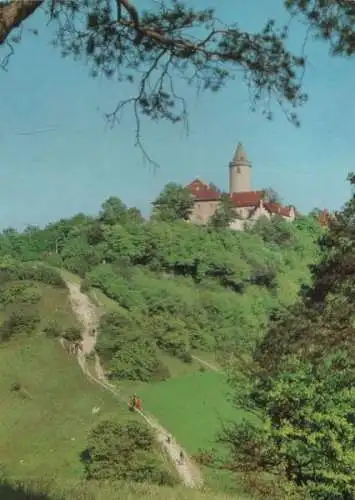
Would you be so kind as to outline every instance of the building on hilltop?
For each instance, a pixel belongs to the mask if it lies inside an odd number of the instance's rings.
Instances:
[[[244,230],[246,224],[251,224],[261,217],[265,217],[269,219],[273,216],[277,215],[288,221],[292,222],[295,219],[296,213],[294,206],[285,206],[268,200],[264,190],[257,191],[253,191],[251,181],[252,166],[241,143],[239,143],[233,158],[229,165],[229,195],[235,206],[236,218],[231,224],[230,228],[236,230]],[[190,217],[190,221],[197,224],[206,224],[216,211],[219,205],[222,193],[214,187],[200,179],[196,179],[186,186],[194,198],[194,205]]]
[[[324,210],[320,211],[317,217],[317,219],[320,225],[325,228],[328,228],[331,222],[334,218],[334,214],[332,214],[326,209],[322,209]]]

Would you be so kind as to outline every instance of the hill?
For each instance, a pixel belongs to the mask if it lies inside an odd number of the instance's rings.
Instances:
[[[0,267],[1,305],[0,384],[3,418],[0,428],[0,456],[7,481],[39,479],[45,491],[45,481],[56,475],[58,484],[49,494],[53,496],[74,487],[76,498],[86,498],[87,491],[95,491],[95,480],[118,478],[138,480],[138,471],[149,470],[143,478],[154,483],[153,474],[176,484],[177,478],[175,467],[156,445],[144,452],[132,441],[133,455],[123,464],[107,457],[105,466],[91,454],[90,464],[79,458],[94,438],[93,448],[103,446],[93,429],[103,421],[102,431],[117,435],[135,418],[123,403],[134,392],[139,392],[146,414],[160,421],[196,459],[204,450],[221,449],[216,437],[224,422],[249,416],[234,408],[223,371],[243,356],[248,356],[266,330],[270,314],[293,302],[302,284],[310,281],[308,265],[318,259],[316,240],[323,231],[312,217],[303,217],[291,225],[280,220],[260,221],[248,231],[239,234],[222,228],[196,227],[183,221],[143,220],[135,209],[127,209],[118,199],[112,198],[104,203],[101,211],[96,217],[80,215],[53,223],[42,229],[30,227],[22,233],[7,229],[0,236]],[[120,402],[84,377],[79,367],[60,346],[58,337],[74,341],[82,336],[82,327],[73,313],[64,278],[81,283],[81,289],[96,304],[99,317],[96,349],[111,384],[119,389],[122,398]],[[240,495],[241,488],[236,477],[229,472],[202,466],[206,487]],[[198,493],[182,491],[183,498],[199,498]],[[166,498],[180,498],[175,485]]]

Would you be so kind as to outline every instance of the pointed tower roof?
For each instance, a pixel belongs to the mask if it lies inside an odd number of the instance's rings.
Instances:
[[[237,162],[244,163],[248,164],[249,162],[247,155],[242,144],[242,143],[239,142],[233,158],[233,162]]]

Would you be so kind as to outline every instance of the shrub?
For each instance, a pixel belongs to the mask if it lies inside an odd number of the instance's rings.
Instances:
[[[40,317],[38,311],[33,309],[29,309],[23,306],[17,309],[10,314],[9,318],[4,321],[0,328],[0,340],[3,341],[9,340],[12,336],[21,333],[32,333],[40,322]]]
[[[88,441],[88,448],[82,455],[84,459],[86,472],[88,479],[103,480],[122,479],[131,481],[173,485],[176,481],[165,468],[162,460],[157,453],[154,447],[155,439],[152,431],[146,424],[133,420],[121,424],[113,420],[105,420],[96,425],[90,433]]]
[[[40,264],[22,264],[18,266],[15,272],[18,279],[25,280],[32,280],[40,282],[46,284],[63,288],[67,287],[66,286],[65,282],[57,270],[43,264],[39,263]]]
[[[57,338],[61,335],[62,331],[62,329],[59,323],[55,320],[49,320],[49,321],[45,327],[43,328],[43,332],[45,333],[47,337],[52,338]]]
[[[82,333],[80,328],[75,326],[73,326],[68,328],[67,328],[65,332],[63,333],[63,337],[70,342],[80,341],[82,338]]]
[[[272,377],[262,377],[254,382],[254,390],[249,393],[249,400],[262,418],[262,422],[245,421],[225,431],[224,438],[233,450],[233,463],[235,470],[254,472],[262,471],[270,473],[299,487],[313,499],[354,499],[355,483],[355,457],[353,449],[355,438],[355,414],[354,399],[355,363],[352,356],[341,350],[333,352],[317,363],[302,359],[295,355],[285,358],[280,366],[280,371]]]
[[[183,352],[178,356],[180,360],[184,362],[185,363],[192,363],[193,359],[190,353],[186,351],[184,352]]]

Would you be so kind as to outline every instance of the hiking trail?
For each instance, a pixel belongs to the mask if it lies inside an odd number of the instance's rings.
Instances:
[[[90,300],[87,295],[81,292],[80,288],[80,284],[65,279],[69,292],[72,309],[83,326],[82,337],[82,350],[77,353],[78,362],[84,374],[91,380],[110,392],[125,404],[127,404],[126,400],[115,386],[111,384],[107,380],[98,355],[95,351],[97,336],[97,330],[99,319],[99,310]],[[184,484],[189,487],[196,488],[202,485],[202,477],[198,468],[191,460],[186,452],[176,441],[171,434],[152,417],[136,409],[141,416],[156,433],[158,441],[169,456]],[[92,353],[95,353],[95,376],[91,373],[86,364],[86,356]],[[184,455],[184,462],[179,464],[180,450]],[[168,434],[171,439],[170,443],[166,442]]]
[[[205,366],[210,369],[210,370],[221,374],[222,370],[213,364],[202,359],[197,356],[194,355],[190,356],[201,364]]]

